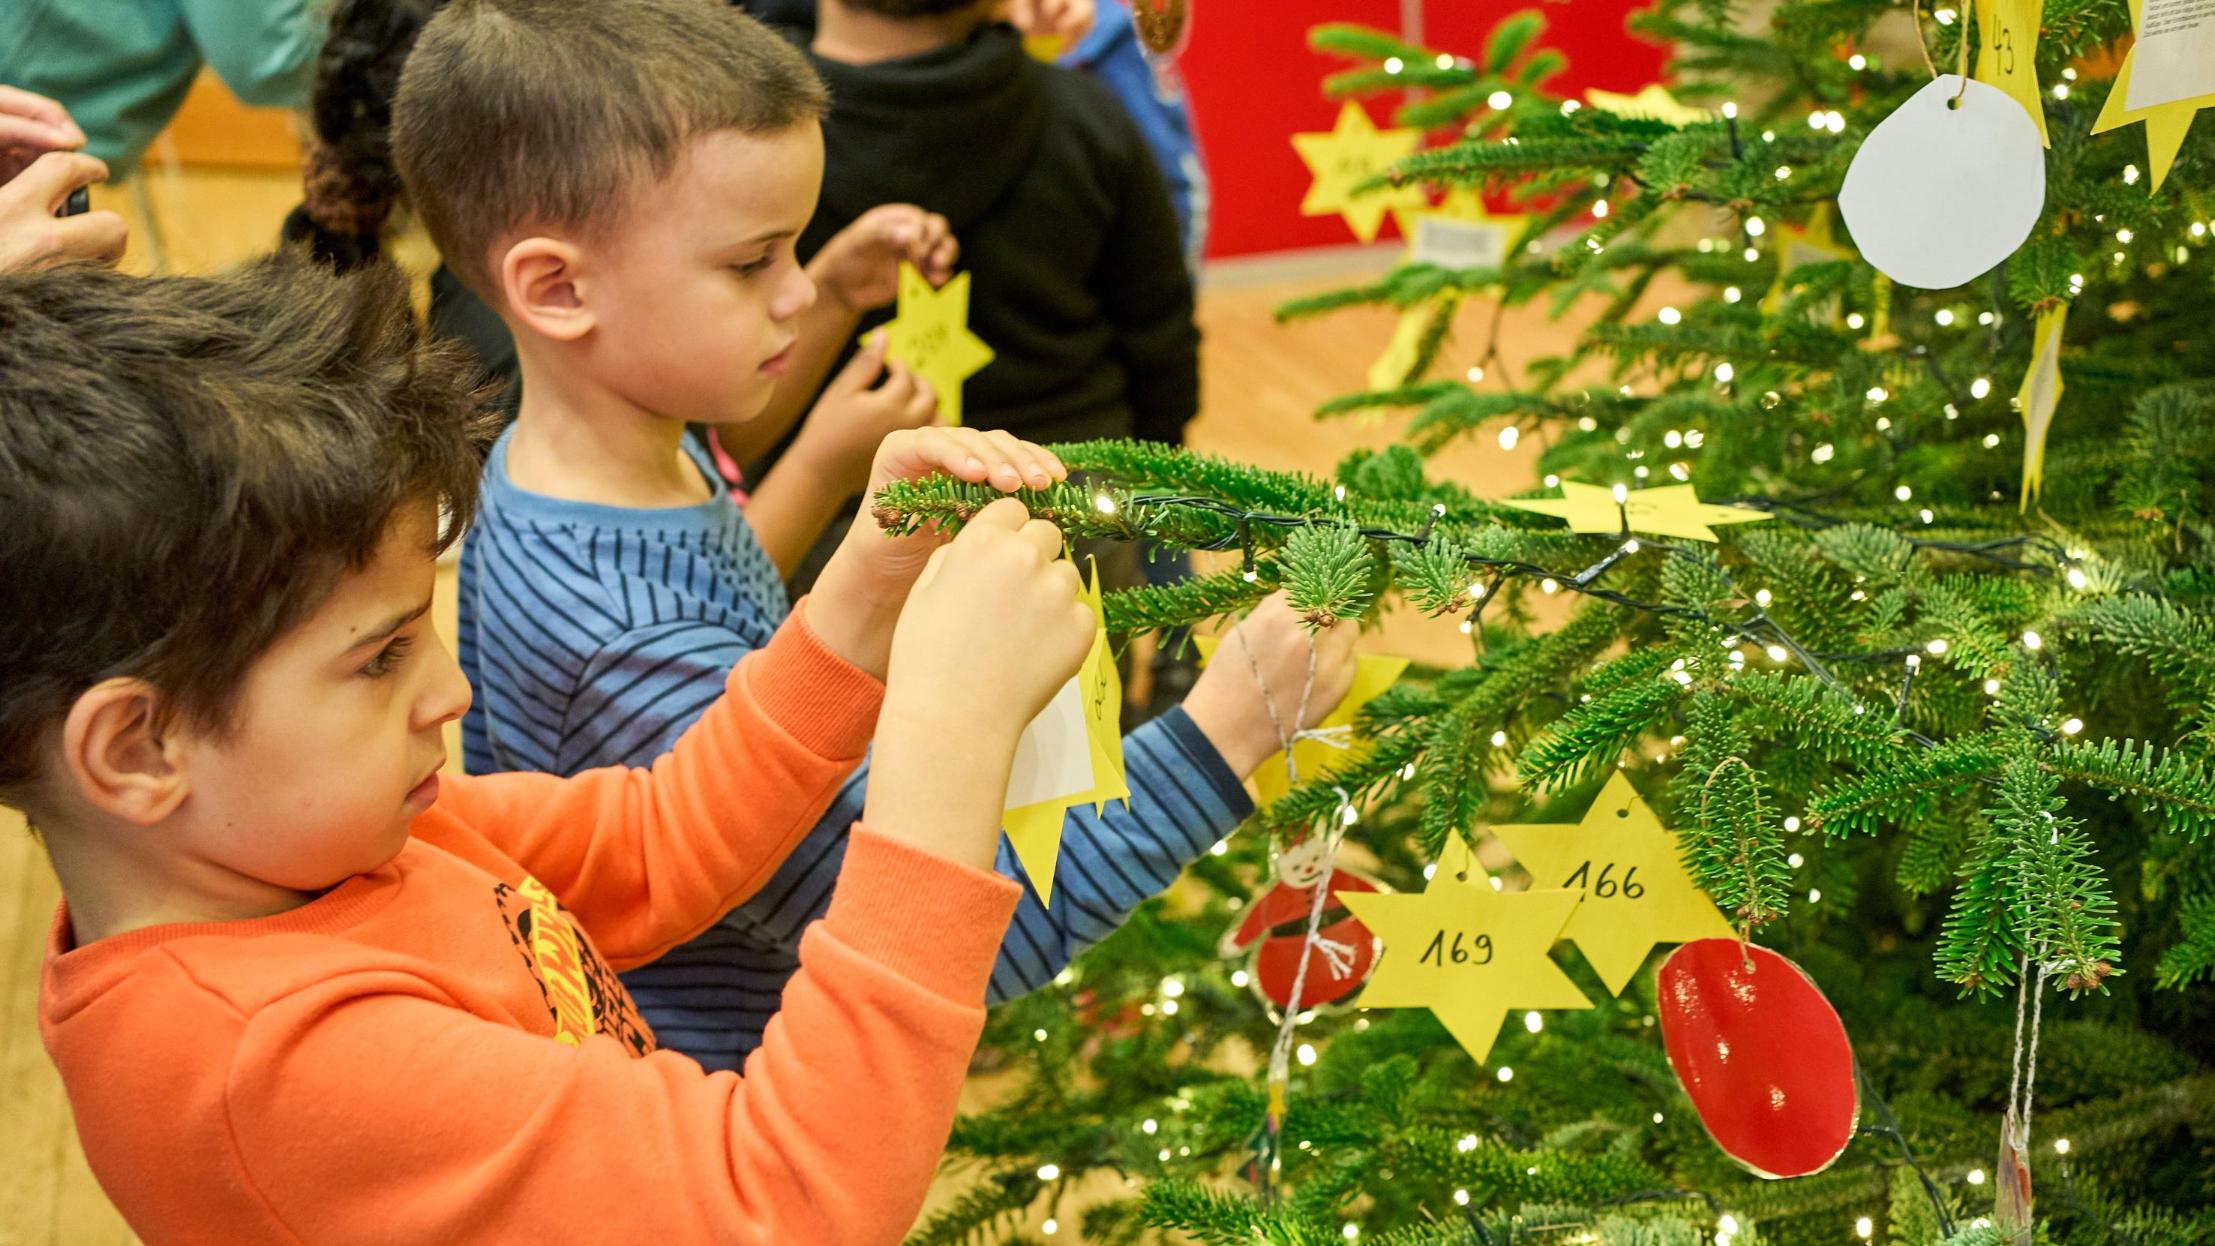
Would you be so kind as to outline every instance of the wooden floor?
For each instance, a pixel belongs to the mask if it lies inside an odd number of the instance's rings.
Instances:
[[[1200,303],[1204,331],[1204,411],[1190,433],[1193,446],[1270,467],[1327,473],[1346,450],[1389,442],[1392,430],[1348,421],[1317,423],[1310,414],[1321,399],[1362,386],[1368,366],[1391,334],[1391,317],[1384,312],[1353,311],[1288,327],[1273,324],[1271,309],[1285,297],[1342,284],[1344,276],[1240,268],[1210,275]],[[14,814],[0,809],[0,1246],[104,1246],[133,1240],[94,1182],[81,1156],[58,1082],[41,1048],[34,1023],[38,965],[57,895],[41,853]],[[159,213],[170,267],[197,271],[234,262],[264,249],[297,196],[297,181],[274,172],[198,171],[149,177],[145,197]],[[1530,486],[1534,445],[1503,452],[1488,435],[1439,459],[1438,470],[1481,492],[1497,493]],[[1395,616],[1364,647],[1444,662],[1464,660],[1467,642],[1449,626]],[[1561,349],[1566,331],[1535,316],[1510,320],[1503,344],[1510,363]],[[1448,362],[1474,352],[1486,312],[1466,308]],[[1380,251],[1357,261],[1375,271],[1391,258]],[[146,264],[146,247],[134,246],[132,264]],[[109,191],[108,202],[130,205],[132,197]]]

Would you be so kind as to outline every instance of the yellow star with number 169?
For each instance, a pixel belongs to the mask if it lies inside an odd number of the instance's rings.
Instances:
[[[1358,102],[1346,100],[1332,131],[1292,134],[1292,143],[1315,179],[1299,207],[1304,216],[1342,215],[1362,242],[1374,242],[1386,212],[1396,207],[1424,205],[1426,199],[1420,186],[1388,187],[1356,195],[1353,187],[1386,172],[1395,162],[1414,153],[1421,143],[1422,131],[1411,128],[1378,130]]]
[[[1701,502],[1691,484],[1635,490],[1564,481],[1559,499],[1503,499],[1501,504],[1565,519],[1574,532],[1589,534],[1618,534],[1625,531],[1712,542],[1718,539],[1710,526],[1767,520],[1770,514],[1754,509]]]
[[[967,378],[993,361],[995,353],[967,327],[970,273],[959,273],[941,289],[934,289],[913,265],[903,262],[899,274],[896,318],[885,326],[887,358],[902,362],[930,384],[937,395],[939,415],[950,425],[962,424],[962,387]]]
[[[1365,1007],[1427,1007],[1476,1061],[1484,1062],[1509,1011],[1529,1009],[1578,1010],[1594,1005],[1548,954],[1582,897],[1571,891],[1494,892],[1489,885],[1461,881],[1441,867],[1421,894],[1339,891],[1335,897],[1385,944],[1375,973],[1358,1001]]]
[[[2131,106],[2133,68],[2141,47],[2135,42],[2116,76],[2102,110],[2091,130],[2095,135],[2142,120],[2145,124],[2151,179],[2150,192],[2160,190],[2198,110],[2215,106],[2215,93],[2187,95],[2179,98]],[[2144,31],[2144,0],[2130,0],[2133,31]]]
[[[1619,995],[1657,944],[1734,935],[1731,925],[1684,869],[1678,836],[1663,827],[1626,776],[1618,769],[1578,824],[1495,824],[1491,829],[1533,877],[1533,885],[1583,891],[1585,899],[1570,917],[1562,935],[1575,943],[1612,993]]]

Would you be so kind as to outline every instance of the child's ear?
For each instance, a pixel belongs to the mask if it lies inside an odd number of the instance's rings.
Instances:
[[[495,272],[508,310],[539,335],[559,341],[575,341],[594,328],[594,317],[584,298],[582,251],[565,240],[544,236],[532,236],[513,243],[499,256]]]
[[[61,761],[85,801],[106,814],[139,825],[152,825],[172,814],[190,792],[179,739],[165,736],[157,722],[157,692],[141,679],[115,678],[98,684],[78,697],[63,724]]]

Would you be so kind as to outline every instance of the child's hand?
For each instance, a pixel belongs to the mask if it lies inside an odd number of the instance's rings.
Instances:
[[[1247,777],[1264,760],[1284,747],[1282,736],[1314,726],[1338,706],[1350,689],[1356,669],[1354,626],[1342,624],[1311,635],[1281,591],[1268,597],[1226,635],[1182,705],[1235,773]],[[1308,684],[1311,643],[1314,660],[1312,685]],[[1303,686],[1307,689],[1305,715],[1300,713]]]
[[[960,250],[944,217],[911,205],[893,204],[871,209],[830,239],[807,267],[822,297],[831,299],[856,315],[891,303],[897,295],[900,262],[911,262],[934,287],[950,279]]]
[[[1041,488],[1066,477],[1068,471],[1051,452],[998,430],[934,427],[894,432],[881,442],[868,480],[860,514],[818,578],[811,620],[827,644],[862,668],[882,674],[894,618],[944,537],[928,525],[906,537],[888,537],[873,517],[874,493],[886,483],[943,473],[973,483],[988,483],[1005,494],[1026,486]]]
[[[985,508],[948,544],[937,550],[901,615],[893,638],[888,685],[879,723],[864,816],[873,827],[979,869],[991,866],[1016,743],[1023,730],[1085,660],[1096,635],[1095,619],[1080,599],[1076,568],[1059,557],[1063,536],[1053,524],[1030,518],[1021,503],[1005,498]]]
[[[802,426],[790,454],[797,459],[812,463],[828,497],[845,498],[861,491],[869,479],[872,462],[889,434],[933,424],[937,416],[937,396],[929,383],[898,362],[886,363],[886,334],[881,330],[871,334],[859,351],[823,391]]]

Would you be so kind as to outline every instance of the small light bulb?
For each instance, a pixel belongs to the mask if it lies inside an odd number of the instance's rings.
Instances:
[[[1774,171],[1774,176],[1776,180],[1782,182],[1790,179],[1792,172],[1790,166],[1778,166]]]
[[[1798,817],[1789,815],[1782,821],[1783,828],[1788,832],[1798,832],[1802,824]]]
[[[1346,1240],[1351,1241],[1356,1240],[1359,1236],[1360,1231],[1357,1225],[1348,1222],[1343,1229],[1343,1234]]]
[[[1773,644],[1766,646],[1765,651],[1771,661],[1777,663],[1784,663],[1790,657],[1788,652],[1782,645]]]
[[[2035,630],[2026,630],[2022,633],[2021,640],[2025,648],[2034,652],[2042,649],[2042,637]]]
[[[1513,450],[1519,441],[1519,429],[1513,425],[1508,425],[1500,430],[1498,437],[1498,444],[1502,450]]]
[[[1996,433],[1989,433],[1982,440],[1983,446],[1988,449],[1997,447],[2000,443],[2000,436]]]
[[[1488,96],[1487,103],[1494,111],[1505,110],[1513,105],[1513,96],[1505,90],[1498,90]]]
[[[1937,324],[1943,327],[1950,326],[1954,323],[1955,315],[1951,309],[1942,308],[1933,314]]]
[[[1842,133],[1845,126],[1845,120],[1841,112],[1833,111],[1828,114],[1825,123],[1825,128],[1827,132],[1834,134]]]
[[[1801,868],[1804,864],[1804,857],[1798,853],[1793,853],[1788,855],[1787,862],[1789,868],[1796,869]]]
[[[1400,74],[1404,68],[1404,62],[1398,57],[1387,58],[1383,63],[1384,70],[1389,74]]]
[[[1452,70],[1455,65],[1455,58],[1450,53],[1440,53],[1435,59],[1436,67],[1442,70]]]
[[[1543,580],[1540,585],[1542,592],[1550,595],[1558,592],[1560,587],[1559,583],[1550,577]]]
[[[2071,1144],[2067,1138],[2060,1138],[2055,1140],[2053,1146],[2056,1153],[2065,1155],[2069,1153]]]
[[[1745,224],[1745,231],[1749,237],[1761,237],[1766,231],[1766,225],[1762,218],[1757,216],[1747,217]]]
[[[1456,1147],[1458,1152],[1465,1153],[1473,1152],[1478,1147],[1478,1137],[1473,1134],[1466,1134],[1457,1140]]]
[[[2071,567],[2067,572],[2065,578],[2070,587],[2080,590],[2086,588],[2089,582],[2087,577],[2081,568]]]
[[[1657,318],[1663,325],[1674,325],[1679,324],[1682,318],[1680,311],[1673,306],[1664,306],[1657,312]]]
[[[1848,60],[1849,67],[1856,71],[1867,69],[1867,59],[1863,54],[1855,53]]]
[[[1061,1170],[1054,1163],[1048,1163],[1040,1166],[1037,1171],[1038,1178],[1043,1181],[1053,1181],[1061,1175]]]
[[[1866,324],[1866,318],[1859,312],[1853,312],[1848,315],[1847,322],[1850,329],[1861,330]]]
[[[1735,101],[1726,101],[1721,107],[1721,115],[1727,119],[1735,119],[1738,115],[1738,106]]]
[[[1614,501],[1619,505],[1627,502],[1628,489],[1625,485],[1618,483],[1612,486],[1611,493]]]
[[[2072,716],[2064,720],[2060,725],[2061,732],[2066,736],[2074,736],[2082,732],[2084,724],[2081,718]]]
[[[1296,1050],[1296,1058],[1301,1066],[1313,1066],[1317,1060],[1317,1053],[1311,1044],[1301,1043]]]
[[[1250,980],[1245,970],[1236,970],[1231,975],[1230,981],[1234,987],[1244,988]]]
[[[1823,443],[1815,447],[1810,456],[1812,461],[1818,464],[1829,462],[1835,455],[1835,446],[1830,443]]]
[[[1883,403],[1890,397],[1889,392],[1884,387],[1879,386],[1868,389],[1865,396],[1869,403]]]
[[[1772,604],[1773,596],[1769,589],[1764,588],[1756,591],[1754,598],[1758,606],[1765,608]]]
[[[1496,730],[1490,737],[1490,742],[1493,747],[1505,747],[1509,738],[1505,730]]]
[[[1912,487],[1902,484],[1896,488],[1894,492],[1896,499],[1903,502],[1911,499],[1913,495]]]
[[[1972,381],[1970,388],[1971,398],[1981,400],[1990,394],[1992,387],[1990,380],[1985,377],[1979,377]]]
[[[1535,1011],[1526,1011],[1524,1018],[1524,1023],[1528,1032],[1535,1034],[1542,1031],[1543,1023],[1541,1015]]]
[[[1053,1218],[1048,1218],[1041,1225],[1042,1234],[1048,1236],[1057,1235],[1059,1226],[1057,1220]]]
[[[1727,303],[1736,304],[1743,298],[1742,292],[1738,286],[1730,286],[1725,289],[1723,296]]]
[[[1989,696],[1997,696],[2000,691],[2001,685],[1999,680],[1995,678],[1988,678],[1983,683],[1983,690]]]
[[[1986,1173],[1980,1168],[1970,1170],[1966,1175],[1966,1182],[1973,1186],[1981,1186],[1986,1180]]]
[[[1117,505],[1111,497],[1105,494],[1095,496],[1094,503],[1096,508],[1102,515],[1114,515],[1117,510]],[[1341,497],[1344,492],[1341,487]]]
[[[1482,366],[1471,366],[1465,374],[1469,383],[1474,384],[1482,382],[1486,374]]]
[[[1854,1226],[1856,1235],[1861,1238],[1867,1239],[1873,1235],[1873,1222],[1870,1217],[1864,1216],[1857,1218]]]
[[[1609,203],[1603,198],[1595,201],[1591,208],[1591,214],[1597,219],[1604,219],[1609,214]]]
[[[1470,1192],[1465,1188],[1458,1188],[1453,1191],[1452,1197],[1455,1203],[1460,1206],[1468,1206],[1471,1200]]]
[[[1726,1213],[1719,1218],[1718,1228],[1725,1233],[1735,1235],[1741,1231],[1739,1223],[1733,1215]]]
[[[1811,889],[1808,894],[1808,903],[1813,904],[1820,903],[1822,896],[1820,889]]]
[[[1514,1075],[1512,1068],[1504,1065],[1496,1072],[1497,1080],[1502,1083],[1512,1082]]]
[[[1949,641],[1944,638],[1934,638],[1926,643],[1925,648],[1927,652],[1934,656],[1942,656],[1948,652],[1950,647]]]

